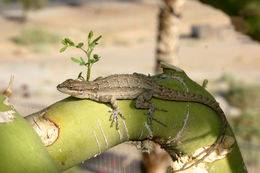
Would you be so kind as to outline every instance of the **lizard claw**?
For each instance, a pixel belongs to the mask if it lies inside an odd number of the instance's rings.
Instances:
[[[153,114],[149,114],[149,112],[148,112],[144,114],[148,115],[148,121],[147,119],[149,125],[150,123],[151,127],[152,129],[153,127],[153,123],[152,122],[153,120],[162,125],[166,127],[167,127],[167,125],[154,117]]]
[[[152,129],[153,127],[153,123],[152,122],[153,120],[159,123],[160,124],[161,124],[166,127],[168,126],[154,117],[154,111],[157,110],[163,111],[167,112],[167,110],[160,108],[155,107],[157,106],[152,105],[149,109],[147,113],[144,114],[148,115],[148,121],[147,119],[149,125],[150,123],[151,127]]]
[[[155,110],[164,111],[164,112],[168,112],[168,110],[161,108],[159,108],[155,107]]]
[[[109,111],[111,112],[110,119],[109,120],[113,122],[111,122],[111,126],[112,128],[114,121],[116,124],[116,129],[119,129],[118,116],[119,115],[122,119],[126,119],[125,118],[121,112],[119,111],[121,110],[111,110],[113,111]]]

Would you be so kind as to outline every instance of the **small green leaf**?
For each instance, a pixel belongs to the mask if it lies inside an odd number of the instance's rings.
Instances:
[[[90,59],[89,62],[91,64],[95,63],[96,61],[94,59]]]
[[[81,71],[78,75],[77,79],[81,80],[81,81],[85,80],[83,76],[82,77],[82,73]]]
[[[78,78],[82,76],[82,72],[81,71],[78,75]]]
[[[80,57],[80,66],[85,66],[86,63],[82,57]]]
[[[84,59],[81,57],[80,58],[81,62],[85,63]]]
[[[82,62],[81,61],[79,65],[81,66],[85,66],[86,63]]]
[[[94,43],[95,45],[99,44],[97,42],[102,36],[101,35],[94,40],[91,42]]]
[[[91,52],[93,50],[96,44],[93,42],[89,44],[89,49],[91,49]]]
[[[94,48],[94,46],[90,44],[88,50],[87,51],[87,55],[89,59]]]
[[[96,54],[94,54],[93,57],[94,59],[99,60],[100,57]]]
[[[78,78],[78,80],[85,81],[84,77],[82,76]]]
[[[81,81],[85,81],[84,77],[82,76],[78,77],[77,79]]]
[[[70,46],[74,46],[75,45],[74,42],[72,42],[69,38],[65,38],[65,42],[69,44]]]
[[[90,41],[93,36],[93,31],[90,31],[88,37],[88,43],[90,43]]]
[[[61,43],[66,46],[67,46],[67,44],[65,40],[61,40]]]
[[[81,61],[80,60],[73,57],[71,57],[71,60],[76,63],[81,63]]]
[[[69,46],[66,46],[60,49],[60,53],[64,52],[67,48]]]
[[[90,51],[88,52],[87,53],[88,60],[90,58],[91,52]]]
[[[85,45],[83,44],[85,43],[80,42],[82,43],[77,43],[79,44],[75,47],[80,48]]]

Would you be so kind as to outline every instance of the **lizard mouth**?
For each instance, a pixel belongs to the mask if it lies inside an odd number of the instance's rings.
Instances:
[[[60,84],[56,87],[58,91],[63,92],[64,92],[64,87],[62,87],[62,84]]]
[[[61,92],[61,93],[68,94],[74,96],[72,95],[78,94],[74,92],[76,91],[71,90],[64,86],[63,82],[61,85],[60,83],[57,87],[57,90]]]

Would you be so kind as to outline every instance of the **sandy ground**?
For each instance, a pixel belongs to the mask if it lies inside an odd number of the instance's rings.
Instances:
[[[95,65],[92,74],[92,79],[99,76],[104,76],[115,73],[131,73],[136,72],[148,74],[153,74],[157,19],[158,8],[155,4],[139,3],[135,3],[104,2],[98,4],[92,3],[77,7],[61,6],[49,7],[39,11],[30,12],[27,23],[22,23],[8,20],[0,15],[0,90],[3,90],[7,84],[11,75],[15,75],[14,92],[12,98],[21,114],[26,115],[67,96],[56,91],[56,85],[68,78],[75,78],[82,69],[70,61],[71,56],[77,57],[83,55],[77,50],[71,49],[62,54],[58,52],[62,45],[60,44],[42,47],[40,51],[35,51],[33,46],[23,46],[15,44],[11,39],[19,34],[22,28],[31,27],[40,27],[58,34],[63,38],[68,37],[77,42],[86,40],[89,30],[93,30],[96,35],[102,34],[103,38],[95,51],[102,56],[102,60]],[[234,31],[227,16],[221,12],[210,7],[200,4],[195,1],[188,1],[185,5],[183,12],[181,28],[180,61],[180,67],[184,69],[191,78],[199,82],[206,78],[210,81],[209,88],[213,87],[211,81],[218,79],[225,74],[233,75],[237,79],[249,83],[260,83],[260,44],[249,39]],[[187,37],[190,33],[190,29],[192,25],[203,25],[210,26],[211,29],[207,36],[201,39],[194,39]],[[16,13],[18,11],[7,11],[6,14]]]

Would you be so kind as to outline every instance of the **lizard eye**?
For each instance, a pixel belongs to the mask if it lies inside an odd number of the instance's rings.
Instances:
[[[72,90],[74,88],[71,86],[69,86],[69,89]]]

